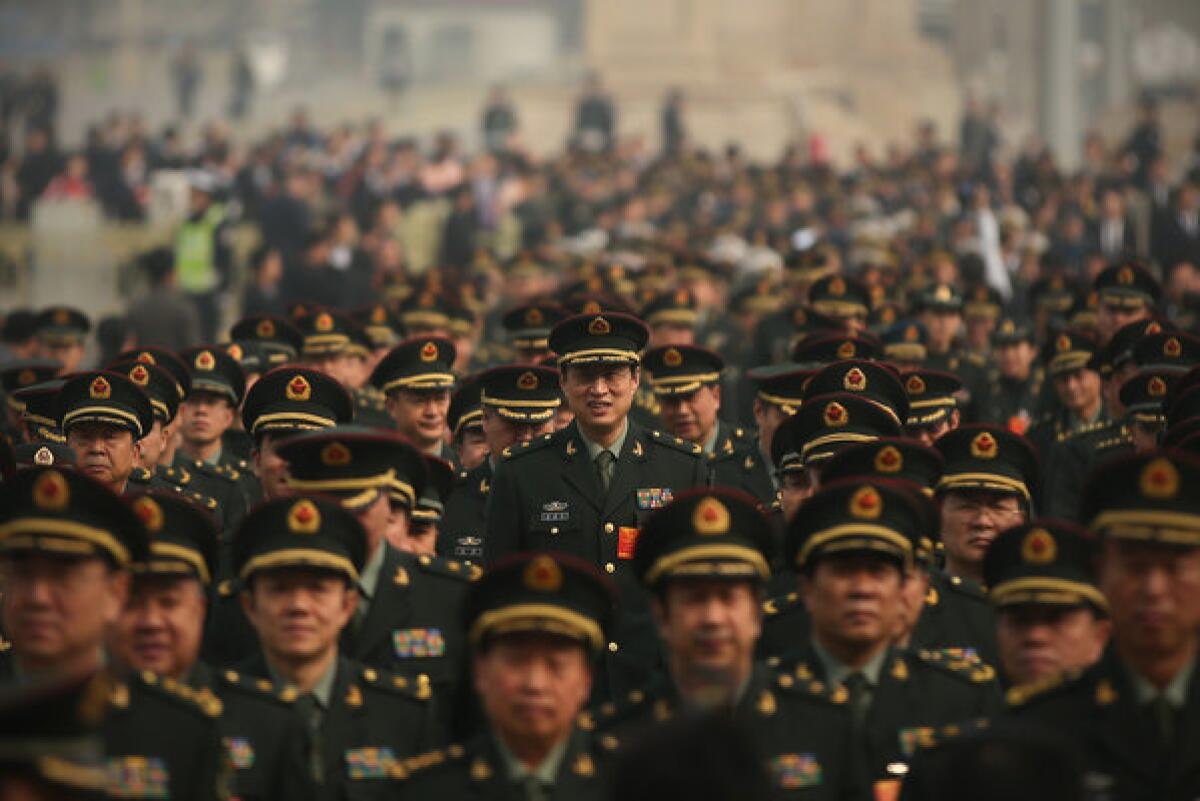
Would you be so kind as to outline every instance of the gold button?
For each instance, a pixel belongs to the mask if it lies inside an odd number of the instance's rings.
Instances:
[[[619,645],[614,641],[608,642],[608,650],[614,653],[619,650]]]
[[[611,522],[607,522],[604,526],[605,533],[611,534],[614,530],[614,526]]]
[[[610,574],[615,573],[615,565],[611,562],[607,562],[604,566],[605,571]]]
[[[557,535],[559,532],[559,528],[557,527],[552,527],[549,532],[553,535]]]

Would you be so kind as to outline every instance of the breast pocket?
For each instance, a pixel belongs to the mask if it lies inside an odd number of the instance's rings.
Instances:
[[[559,519],[540,520],[536,519],[529,524],[529,544],[532,550],[554,550],[577,554],[581,554],[583,550],[580,521],[572,515]]]

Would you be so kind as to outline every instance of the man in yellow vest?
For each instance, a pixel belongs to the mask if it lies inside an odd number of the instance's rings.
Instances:
[[[227,218],[225,206],[215,201],[216,181],[210,174],[197,170],[189,175],[190,196],[188,216],[175,234],[174,249],[178,285],[196,307],[200,323],[200,335],[203,342],[215,341],[219,323],[221,291],[227,286],[231,262],[231,249],[228,241]]]

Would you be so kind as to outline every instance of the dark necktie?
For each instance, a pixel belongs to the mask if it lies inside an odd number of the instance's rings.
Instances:
[[[1175,731],[1175,710],[1164,694],[1159,694],[1147,705],[1161,739],[1163,745],[1169,748],[1173,743]]]
[[[863,673],[856,671],[845,678],[843,683],[848,693],[848,702],[855,728],[860,730],[865,720],[870,704],[870,689],[867,679]]]
[[[599,481],[606,495],[611,484],[616,460],[614,456],[608,449],[601,451],[595,459]]]
[[[324,777],[322,732],[323,712],[314,694],[308,693],[297,699],[295,703],[296,710],[305,723],[309,733],[309,770],[314,782],[318,784],[323,784]]]
[[[525,801],[549,801],[550,793],[550,788],[544,784],[537,776],[531,774],[525,776],[523,779],[517,782],[518,788],[518,795]]]

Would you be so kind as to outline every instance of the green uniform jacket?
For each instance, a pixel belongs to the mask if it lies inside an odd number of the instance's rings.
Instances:
[[[608,493],[604,494],[596,467],[590,460],[576,423],[539,439],[505,450],[497,467],[489,499],[484,561],[491,563],[510,553],[534,550],[553,550],[573,554],[591,563],[615,579],[621,602],[621,617],[597,684],[598,697],[615,697],[642,684],[660,660],[657,632],[649,613],[648,595],[634,574],[631,565],[637,535],[635,530],[646,516],[684,490],[707,484],[707,465],[700,455],[700,447],[657,431],[647,431],[631,419]]]
[[[887,653],[859,738],[863,785],[869,787],[874,783],[888,778],[887,766],[892,763],[906,763],[929,732],[947,725],[969,723],[993,718],[1002,709],[1002,698],[994,669],[975,660],[955,659],[942,652],[914,651],[892,648]],[[800,680],[826,681],[824,668],[810,641],[801,652],[800,658],[782,668]]]
[[[325,782],[317,787],[317,797],[323,801],[363,801],[392,798],[391,783],[398,775],[401,762],[405,757],[425,752],[443,740],[434,712],[431,689],[428,684],[367,667],[340,655],[329,706],[325,713],[318,739]],[[269,677],[265,659],[260,655],[240,669],[240,673],[264,679]]]
[[[438,552],[443,556],[476,564],[482,563],[484,556],[484,543],[486,528],[486,509],[493,475],[489,458],[470,471],[459,473],[445,503],[445,512],[439,528]]]
[[[1191,801],[1200,796],[1200,664],[1193,668],[1185,707],[1175,715],[1175,738],[1170,748],[1164,747],[1150,711],[1139,705],[1127,672],[1112,648],[1097,664],[1085,671],[1037,685],[1014,688],[1008,692],[1009,714],[1021,722],[1037,724],[1059,735],[1080,755],[1085,772],[1085,786],[1104,791],[1097,796],[1120,801]]]
[[[220,699],[223,708],[218,725],[232,772],[231,796],[246,801],[270,801],[277,799],[308,801],[315,798],[315,788],[309,776],[307,764],[308,734],[303,722],[293,709],[290,694],[277,692],[270,681],[244,676],[234,671],[216,671],[204,663],[197,663],[188,677],[191,686],[202,692],[206,690]]]
[[[409,776],[397,784],[398,792],[393,797],[402,801],[523,801],[524,795],[507,774],[507,768],[490,733],[482,733],[464,744],[430,752],[406,761]],[[613,738],[595,738],[589,733],[577,729],[571,736],[552,789],[548,795],[548,801],[610,801],[611,750],[617,744]]]
[[[913,648],[959,650],[993,666],[998,665],[998,646],[996,640],[996,620],[995,613],[985,589],[975,581],[957,576],[951,576],[940,570],[933,570],[923,610],[912,635]]]
[[[169,799],[173,801],[210,801],[229,797],[230,771],[225,760],[219,727],[220,702],[181,683],[146,672],[114,677],[109,691],[109,711],[102,726],[105,753],[110,765],[110,793],[114,798]]]
[[[1044,379],[1044,369],[1035,367],[1027,379],[1022,381],[1003,377],[995,369],[989,374],[987,392],[978,405],[978,421],[994,424],[1015,430],[1022,430],[1011,427],[1015,421],[1023,421],[1024,425],[1029,426],[1040,417],[1041,396]]]
[[[1121,422],[1111,421],[1104,425],[1068,436],[1054,446],[1048,454],[1042,454],[1046,463],[1043,514],[1080,522],[1080,503],[1083,485],[1091,471],[1100,464],[1112,458],[1134,453],[1128,429]]]
[[[715,451],[708,455],[709,483],[714,486],[730,487],[746,492],[760,502],[765,509],[770,509],[776,497],[776,490],[771,475],[772,466],[761,456],[755,433],[746,429],[733,427],[724,422],[719,422]],[[778,547],[782,543],[774,543]]]
[[[822,683],[812,679],[798,680],[790,673],[778,674],[763,663],[755,665],[748,684],[733,711],[734,719],[754,741],[754,746],[768,772],[777,799],[815,800],[856,799],[861,795],[857,786],[861,766],[856,764],[850,718],[843,693],[833,693]],[[635,741],[647,728],[686,713],[674,683],[664,676],[641,691],[635,691],[621,704],[598,709],[591,713],[600,732],[615,734],[621,742]]]

